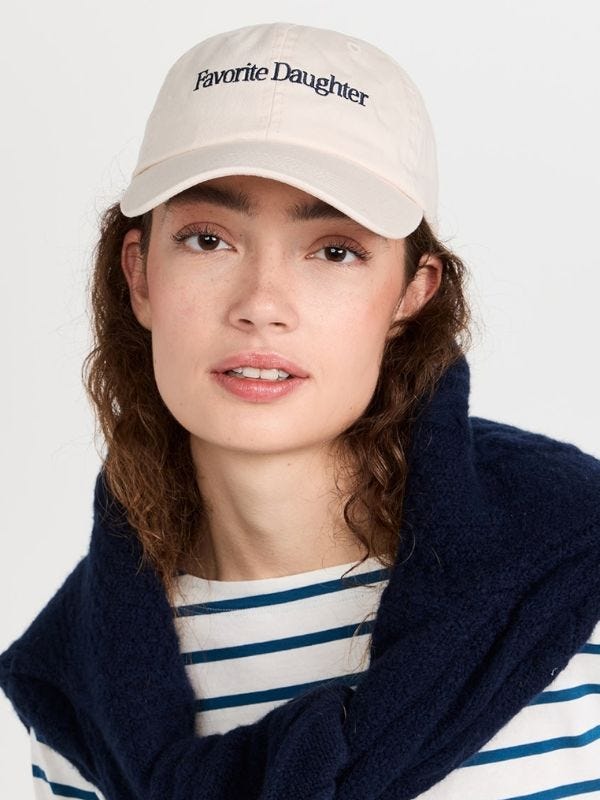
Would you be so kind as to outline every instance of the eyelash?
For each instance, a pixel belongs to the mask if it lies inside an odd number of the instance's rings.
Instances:
[[[185,240],[193,236],[212,236],[222,241],[226,241],[216,231],[207,226],[191,226],[178,233],[171,235],[172,240],[181,245]],[[329,242],[322,247],[327,248],[334,248],[347,250],[352,253],[362,262],[368,261],[373,256],[371,252],[357,245],[350,241],[344,239]],[[352,264],[341,264],[339,265],[348,267]]]

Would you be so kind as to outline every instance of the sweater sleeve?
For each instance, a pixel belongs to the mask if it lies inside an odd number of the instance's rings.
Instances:
[[[35,800],[54,800],[57,795],[84,800],[105,800],[103,795],[95,786],[85,779],[74,765],[59,753],[37,738],[33,727],[30,727],[30,738],[34,795]]]

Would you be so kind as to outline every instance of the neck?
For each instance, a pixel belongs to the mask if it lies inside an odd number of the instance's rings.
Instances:
[[[209,522],[208,529],[199,536],[193,552],[182,561],[181,568],[187,573],[210,580],[229,581],[253,580],[284,576],[359,561],[367,550],[343,520],[343,504],[336,491],[332,461],[324,448],[268,454],[232,451],[192,438],[191,447],[201,494],[206,504]]]

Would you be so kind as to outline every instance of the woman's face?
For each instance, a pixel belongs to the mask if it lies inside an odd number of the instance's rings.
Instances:
[[[140,269],[138,230],[129,231],[123,243],[122,264],[130,286],[133,311],[140,323],[151,331],[155,377],[163,401],[180,424],[202,443],[238,451],[261,453],[307,448],[329,441],[350,426],[366,409],[376,386],[386,335],[392,319],[410,312],[418,296],[408,294],[399,309],[395,309],[404,286],[404,240],[386,240],[305,192],[275,180],[252,176],[227,176],[207,181],[154,209],[145,279]],[[277,399],[256,402],[234,395],[216,381],[211,371],[221,360],[244,350],[274,351],[301,366],[308,375],[294,391]],[[323,213],[308,213],[305,207],[317,203]],[[210,195],[200,193],[208,188],[218,190]],[[435,287],[430,279],[428,297]]]

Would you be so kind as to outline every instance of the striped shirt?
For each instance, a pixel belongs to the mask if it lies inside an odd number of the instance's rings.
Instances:
[[[282,577],[244,581],[209,581],[187,574],[179,574],[174,609],[174,621],[184,666],[197,699],[196,734],[225,733],[235,727],[255,722],[272,709],[323,681],[343,682],[355,688],[369,664],[370,633],[388,573],[376,558],[369,558],[346,577],[360,576],[350,586],[339,579],[355,562]],[[600,798],[600,622],[585,645],[542,692],[524,707],[477,753],[420,796],[420,800],[553,800],[557,798]],[[107,800],[69,761],[45,744],[31,727],[32,768],[36,798],[68,797],[89,800]]]

